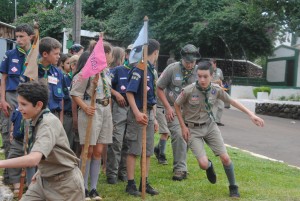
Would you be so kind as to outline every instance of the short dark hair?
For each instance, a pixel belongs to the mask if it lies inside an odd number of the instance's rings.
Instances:
[[[27,36],[34,35],[34,31],[33,27],[28,24],[21,24],[17,26],[16,27],[15,32],[25,32],[29,35]]]
[[[202,61],[198,63],[197,71],[200,70],[209,70],[211,76],[213,74],[213,70],[212,65],[209,61]]]
[[[148,56],[152,54],[155,50],[159,50],[160,48],[160,44],[157,40],[153,39],[149,39],[148,42]]]
[[[215,64],[217,63],[217,60],[215,58],[211,58],[210,61],[211,62]]]
[[[45,80],[41,80],[39,81],[35,81],[23,83],[18,86],[17,91],[18,95],[22,96],[23,98],[32,103],[34,107],[35,107],[38,101],[40,101],[44,104],[43,105],[42,109],[45,109],[47,107],[48,103],[49,91],[48,86]]]
[[[45,37],[40,40],[39,48],[39,52],[42,57],[43,52],[50,53],[51,51],[51,50],[55,49],[60,48],[62,47],[61,43],[57,40],[53,38],[49,37]]]

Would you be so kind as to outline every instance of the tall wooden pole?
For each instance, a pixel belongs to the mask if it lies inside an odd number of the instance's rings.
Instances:
[[[142,140],[142,198],[144,201],[146,193],[146,170],[147,166],[146,159],[146,146],[147,132],[146,134],[147,129],[147,125],[144,125],[143,127]],[[143,50],[144,48],[143,54],[143,58],[144,66],[143,87],[143,113],[147,115],[147,72],[148,50],[148,44],[145,44]],[[144,18],[144,23],[147,23],[147,26],[148,26],[148,18],[146,15]],[[147,28],[147,32],[148,30],[148,28]]]

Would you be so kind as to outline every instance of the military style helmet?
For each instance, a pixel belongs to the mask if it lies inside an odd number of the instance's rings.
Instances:
[[[182,48],[180,53],[182,58],[183,59],[188,62],[193,62],[201,58],[201,56],[199,52],[199,48],[197,48],[193,45],[192,44],[188,44],[186,45]]]

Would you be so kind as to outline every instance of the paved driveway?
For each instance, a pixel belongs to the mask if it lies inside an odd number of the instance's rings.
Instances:
[[[243,149],[272,158],[283,161],[291,165],[300,167],[300,121],[298,120],[287,119],[275,117],[260,115],[265,121],[265,127],[261,128],[254,125],[251,121],[247,115],[241,112],[230,109],[224,109],[222,121],[225,125],[224,127],[220,127],[225,143],[238,148]]]

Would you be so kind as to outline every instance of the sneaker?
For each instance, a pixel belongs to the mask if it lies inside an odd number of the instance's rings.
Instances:
[[[160,193],[152,187],[149,183],[146,183],[146,193],[150,194],[152,196],[157,195]],[[142,192],[142,187],[140,184],[139,189],[139,191]]]
[[[89,197],[93,199],[94,200],[102,200],[102,199],[99,194],[96,190],[97,189],[92,189],[89,194]]]
[[[226,126],[222,123],[219,122],[215,123],[219,126]]]
[[[91,201],[90,197],[89,196],[89,192],[86,188],[85,191],[85,201]]]
[[[116,177],[108,177],[107,179],[107,183],[110,184],[117,184],[117,182],[118,182]]]
[[[160,154],[162,155],[159,155],[158,162],[159,164],[166,165],[168,164],[166,157],[164,154]]]
[[[208,179],[210,182],[210,183],[215,184],[217,179],[216,176],[212,162],[209,160],[211,162],[211,166],[206,170],[206,174]]]
[[[158,147],[156,145],[154,148],[154,153],[157,159],[159,160],[159,155],[160,151]]]
[[[187,178],[187,172],[185,171],[175,171],[173,176],[172,179],[176,181],[180,181]]]
[[[239,198],[240,196],[238,189],[238,186],[236,185],[230,185],[229,188],[229,196],[235,198]]]
[[[130,195],[137,196],[141,196],[141,194],[137,189],[136,185],[134,184],[130,185],[127,185],[126,188],[126,192]]]

